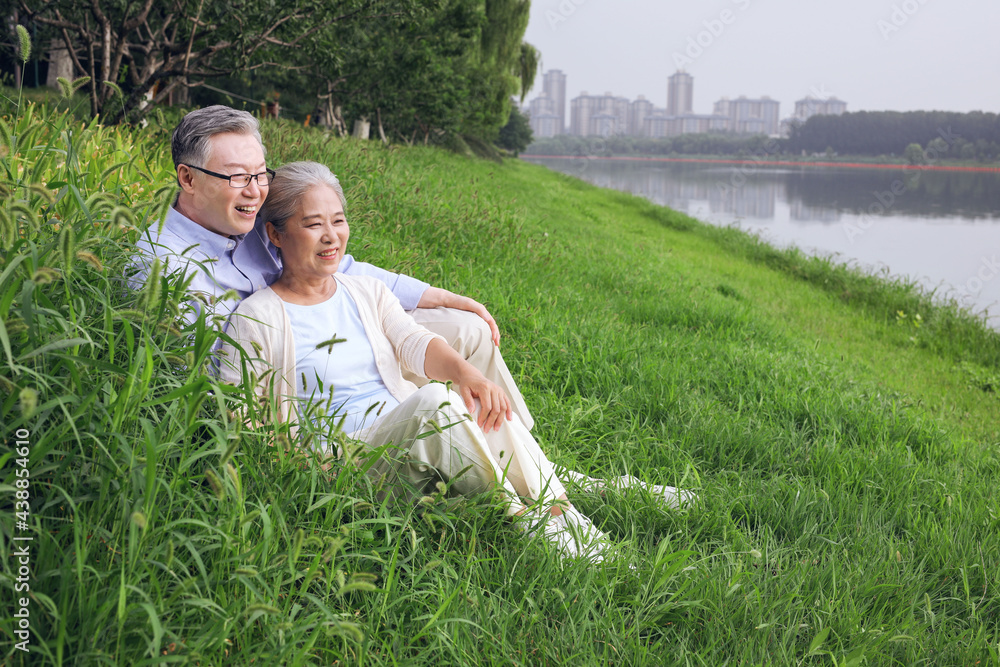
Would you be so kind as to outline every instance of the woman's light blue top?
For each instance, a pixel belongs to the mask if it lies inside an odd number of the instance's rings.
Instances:
[[[339,287],[331,298],[322,303],[313,305],[300,305],[284,302],[294,336],[300,400],[304,402],[329,399],[329,415],[347,415],[343,430],[349,434],[373,423],[378,413],[385,414],[399,404],[384,384],[376,366],[373,350],[365,331],[357,306],[346,289]],[[381,410],[377,408],[367,415],[371,406],[385,403]],[[336,338],[344,341],[328,345],[329,341]]]

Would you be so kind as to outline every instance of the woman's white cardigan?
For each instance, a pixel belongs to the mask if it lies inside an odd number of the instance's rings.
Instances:
[[[247,371],[255,382],[258,395],[269,398],[278,411],[277,418],[291,423],[293,436],[296,430],[299,375],[296,371],[294,337],[291,324],[282,301],[269,286],[251,295],[237,307],[228,324],[227,333],[245,351],[245,359],[229,341],[223,342],[220,375],[225,382],[239,385],[244,379],[242,368],[245,360]],[[381,281],[367,276],[350,276],[337,273],[332,276],[354,299],[375,358],[377,368],[387,389],[397,400],[402,401],[416,391],[417,387],[402,377],[401,368],[421,377],[426,377],[424,369],[426,349],[432,339],[444,339],[419,325],[401,307],[398,300]],[[330,339],[337,333],[331,330]]]

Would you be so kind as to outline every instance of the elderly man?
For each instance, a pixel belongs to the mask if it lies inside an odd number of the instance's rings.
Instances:
[[[249,113],[216,104],[187,114],[172,134],[171,150],[181,190],[163,222],[147,229],[138,245],[137,271],[130,280],[133,286],[141,285],[148,274],[152,258],[159,257],[168,271],[183,271],[193,277],[188,288],[214,298],[214,314],[228,317],[240,300],[272,283],[280,274],[280,259],[264,232],[263,221],[256,225],[256,214],[265,199],[273,172],[266,167],[266,152],[261,139],[258,121]],[[493,317],[483,305],[474,300],[428,284],[408,276],[393,273],[345,255],[339,269],[342,273],[371,276],[384,282],[418,323],[443,337],[491,381],[503,388],[512,401],[512,407],[529,430],[534,422],[499,351],[499,331]],[[427,382],[421,378],[407,377],[418,384]]]

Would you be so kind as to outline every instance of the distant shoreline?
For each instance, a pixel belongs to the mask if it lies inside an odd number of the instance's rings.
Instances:
[[[947,165],[915,165],[899,163],[873,163],[855,162],[799,161],[757,159],[750,157],[740,159],[728,158],[684,158],[633,156],[593,156],[520,154],[521,158],[548,159],[630,161],[690,163],[743,164],[810,167],[837,167],[857,169],[896,169],[922,171],[954,171],[1000,173],[1000,167],[990,167]]]

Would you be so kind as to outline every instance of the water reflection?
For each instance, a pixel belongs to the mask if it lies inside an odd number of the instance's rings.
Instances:
[[[886,170],[806,167],[766,168],[761,166],[663,162],[527,158],[532,161],[601,186],[630,192],[715,224],[738,225],[760,234],[777,246],[793,244],[813,253],[831,254],[869,270],[911,277],[939,294],[955,298],[974,311],[987,313],[995,327],[1000,325],[1000,269],[985,271],[1000,261],[1000,173]]]
[[[789,203],[796,221],[838,222],[840,213],[848,212],[860,215],[884,215],[901,214],[931,218],[953,215],[968,219],[996,218],[1000,210],[1000,173],[964,172],[796,168],[774,169],[746,165],[720,166],[711,164],[663,163],[577,159],[554,160],[531,158],[537,162],[601,186],[627,191],[682,211],[692,212],[691,203],[709,202],[711,212],[724,212],[743,218],[769,219],[774,217],[777,201]]]
[[[797,222],[808,222],[813,221],[825,223],[835,223],[841,221],[841,215],[840,211],[834,208],[829,208],[818,206],[809,205],[800,199],[797,199],[790,202],[790,213],[791,219]]]
[[[748,183],[743,187],[727,187],[722,185],[709,189],[709,205],[711,213],[726,213],[741,218],[772,219],[775,215],[775,202],[778,195],[778,183],[766,181],[757,183]]]

